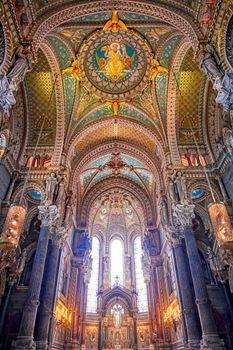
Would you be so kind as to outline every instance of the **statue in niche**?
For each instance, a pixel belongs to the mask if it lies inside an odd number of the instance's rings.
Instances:
[[[28,71],[32,70],[33,56],[32,49],[31,45],[19,45],[16,49],[11,62],[11,67],[12,67],[7,75],[10,85],[12,91],[16,91],[18,87],[18,84],[22,82],[24,80],[25,76]]]
[[[55,188],[54,198],[56,202],[58,205],[59,206],[60,206],[64,197],[65,189],[65,185],[63,176],[58,174],[57,177],[57,186]]]
[[[73,207],[73,192],[71,191],[69,191],[66,197],[65,204],[65,216],[64,220],[65,226],[70,225],[72,223]]]
[[[181,204],[185,204],[185,203],[188,199],[188,193],[186,185],[186,180],[184,175],[180,172],[175,172],[169,177],[169,181],[168,188],[169,194],[171,199],[174,204],[180,203]]]
[[[220,78],[222,77],[224,73],[221,67],[221,63],[216,51],[215,50],[212,46],[208,44],[209,45],[200,44],[199,51],[199,55],[200,67],[207,76],[213,83],[217,77]]]
[[[223,77],[217,77],[215,80],[213,88],[218,91],[218,94],[216,98],[216,102],[222,105],[224,111],[229,111],[227,110],[232,109],[233,101],[233,73],[229,73],[227,71]]]
[[[166,196],[162,195],[161,197],[160,204],[160,210],[161,222],[163,226],[169,225],[170,220],[169,219],[169,215],[167,201]]]
[[[45,197],[45,203],[48,205],[50,205],[54,203],[54,198],[56,189],[58,184],[58,180],[56,174],[52,172],[46,180]]]

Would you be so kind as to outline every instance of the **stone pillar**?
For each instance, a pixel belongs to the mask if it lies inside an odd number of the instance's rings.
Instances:
[[[189,204],[185,203],[186,204],[176,204],[173,208],[175,217],[178,224],[183,232],[189,261],[190,269],[192,277],[193,285],[195,293],[195,297],[199,315],[202,331],[202,339],[200,343],[200,349],[216,350],[225,349],[223,342],[219,337],[213,315],[204,278],[202,267],[198,250],[197,245],[192,227],[192,219],[195,218],[194,209],[194,205]]]
[[[138,346],[137,333],[137,326],[136,319],[134,319],[133,322],[133,336],[134,334],[133,338],[134,342],[133,347],[134,350],[138,350]]]
[[[162,317],[161,305],[159,289],[158,282],[158,274],[157,269],[159,265],[163,263],[155,257],[152,260],[153,267],[152,270],[153,292],[155,308],[156,326],[157,327],[153,329],[153,342],[163,342],[163,334]]]
[[[39,218],[41,221],[40,235],[38,240],[37,247],[32,270],[32,273],[29,286],[27,300],[24,307],[18,335],[16,341],[14,341],[12,345],[12,349],[18,350],[22,349],[27,350],[35,349],[35,345],[33,337],[34,330],[38,306],[39,306],[39,300],[44,269],[48,246],[50,227],[54,221],[57,217],[57,207],[53,205],[51,206],[39,206]]]
[[[8,278],[8,283],[7,287],[5,291],[5,296],[4,303],[2,309],[2,311],[0,315],[0,343],[1,345],[1,340],[3,340],[1,336],[3,332],[4,323],[5,321],[6,313],[11,296],[12,290],[12,289],[14,285],[17,281],[17,276],[14,274],[10,274],[10,275]]]
[[[98,322],[98,350],[102,350],[102,330],[101,315],[100,318]]]
[[[83,271],[82,267],[83,263],[83,259],[82,257],[80,258],[76,258],[76,263],[75,265],[77,269],[76,289],[74,306],[73,319],[73,324],[72,343],[72,349],[79,349],[79,345],[80,341],[79,337],[80,337],[79,331],[80,311],[80,303],[81,293],[83,282]]]
[[[190,285],[189,274],[187,267],[187,263],[185,258],[182,240],[182,236],[174,227],[170,227],[170,237],[173,247],[174,257],[177,273],[177,278],[179,285],[180,296],[182,305],[182,310],[186,327],[189,349],[200,349],[200,334],[198,325],[198,321],[195,312],[195,305],[194,301],[192,297],[192,293]]]
[[[46,287],[43,294],[39,311],[39,316],[38,320],[37,329],[36,349],[44,350],[48,348],[48,342],[49,328],[53,310],[54,297],[57,277],[59,258],[61,244],[65,241],[67,236],[65,228],[61,227],[54,232],[51,238],[52,242],[50,254],[48,260],[47,272],[45,276],[46,280]]]

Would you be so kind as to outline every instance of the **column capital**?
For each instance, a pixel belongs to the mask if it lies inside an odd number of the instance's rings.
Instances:
[[[39,214],[39,219],[41,220],[42,226],[51,226],[55,223],[59,216],[57,208],[57,206],[53,205],[48,206],[44,205],[46,206],[38,206]]]
[[[173,214],[175,221],[175,223],[183,229],[187,228],[188,227],[192,227],[192,221],[195,217],[194,211],[195,205],[187,203],[182,203],[184,204],[173,204]]]

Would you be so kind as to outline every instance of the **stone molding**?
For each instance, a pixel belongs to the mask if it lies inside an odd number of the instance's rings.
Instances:
[[[194,211],[195,205],[186,203],[188,204],[173,204],[173,213],[175,224],[176,225],[180,226],[183,229],[190,227],[192,227],[192,221],[195,217],[195,215]]]

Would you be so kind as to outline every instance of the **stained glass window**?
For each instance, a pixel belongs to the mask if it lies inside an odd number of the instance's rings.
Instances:
[[[142,266],[141,258],[143,254],[141,246],[141,239],[139,236],[135,238],[134,243],[134,249],[135,269],[136,286],[137,294],[137,300],[138,312],[148,312],[148,304],[147,293],[147,289],[146,285],[144,281]]]
[[[118,239],[114,239],[111,243],[111,286],[115,284],[117,279],[117,283],[123,285],[123,246],[122,242]]]
[[[97,237],[93,237],[92,244],[92,269],[91,273],[90,282],[88,286],[87,297],[87,312],[92,313],[96,313],[97,311],[97,297],[99,278],[99,263],[100,245],[99,241]]]

